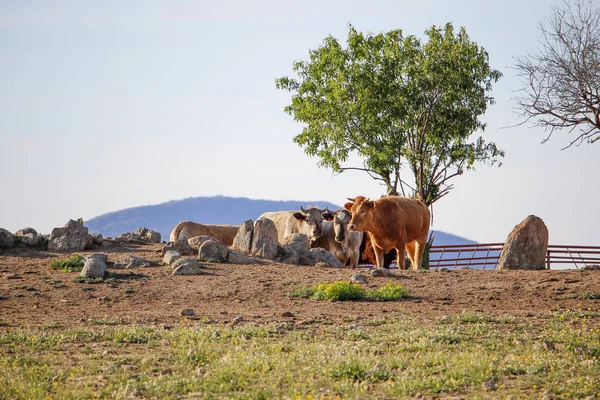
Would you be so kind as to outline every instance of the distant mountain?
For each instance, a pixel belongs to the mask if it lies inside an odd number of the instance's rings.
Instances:
[[[182,221],[191,221],[209,224],[232,224],[237,225],[248,219],[256,220],[261,214],[268,211],[299,210],[300,206],[317,206],[321,208],[328,207],[331,211],[342,207],[323,201],[308,201],[310,202],[259,200],[219,196],[212,197],[197,197],[171,201],[161,204],[135,207],[105,214],[88,220],[85,224],[89,229],[90,233],[101,233],[106,237],[114,237],[126,232],[131,232],[140,227],[145,227],[160,232],[163,240],[168,240],[170,233],[177,224]],[[435,230],[435,245],[477,243],[470,240],[454,235]]]
[[[245,198],[238,198],[219,196],[212,197],[197,197],[171,201],[155,205],[134,207],[102,215],[88,220],[85,225],[89,228],[90,233],[101,233],[105,236],[115,237],[122,233],[133,231],[141,226],[160,232],[163,240],[168,241],[170,233],[179,222],[186,221],[191,221],[208,224],[229,224],[238,225],[249,218],[255,220],[263,213],[269,211],[298,210],[302,207],[317,206],[321,208],[329,207],[330,211],[341,207],[322,201],[313,201],[307,202],[291,201],[256,200]]]

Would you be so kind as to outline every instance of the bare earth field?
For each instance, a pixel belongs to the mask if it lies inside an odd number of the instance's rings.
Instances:
[[[197,318],[207,318],[213,321],[226,323],[241,315],[246,322],[265,323],[280,321],[325,320],[337,323],[348,317],[375,319],[389,318],[398,314],[406,314],[429,320],[465,312],[476,312],[493,315],[509,315],[530,318],[542,318],[558,310],[583,308],[600,313],[600,299],[584,298],[600,292],[600,272],[575,270],[539,271],[456,270],[448,272],[428,271],[393,271],[392,277],[368,277],[369,288],[380,287],[392,279],[409,289],[410,298],[399,302],[321,302],[305,299],[290,299],[286,294],[294,288],[349,279],[356,271],[348,269],[332,269],[271,263],[263,265],[242,265],[205,263],[204,274],[200,276],[172,276],[170,266],[161,266],[161,245],[132,245],[109,250],[109,262],[126,253],[137,255],[154,262],[154,266],[129,270],[110,269],[119,278],[117,283],[87,284],[74,282],[78,272],[67,273],[50,269],[52,257],[65,258],[69,255],[23,251],[0,255],[0,274],[17,273],[20,279],[0,279],[0,316],[7,326],[33,326],[53,322],[69,325],[86,325],[90,318],[120,319],[124,322],[143,324],[174,324],[181,320],[180,311],[184,308],[193,308]],[[291,312],[294,317],[281,317],[286,312]]]
[[[100,282],[77,282],[80,273],[50,269],[53,258],[65,259],[71,255],[15,249],[0,256],[0,399],[233,399],[547,399],[597,399],[600,391],[600,271],[569,270],[551,271],[396,271],[387,277],[368,277],[368,289],[380,288],[392,281],[408,289],[409,297],[396,301],[325,301],[289,297],[290,291],[326,282],[347,281],[359,271],[278,264],[244,265],[205,263],[202,276],[172,276],[170,266],[162,266],[161,245],[127,245],[107,250],[110,264],[123,254],[133,254],[153,261],[153,266],[130,270],[110,269],[110,277]],[[193,309],[196,315],[183,317],[182,309]]]

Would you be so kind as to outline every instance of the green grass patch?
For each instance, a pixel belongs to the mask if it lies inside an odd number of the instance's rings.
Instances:
[[[366,298],[366,290],[359,285],[343,281],[331,283],[322,283],[317,286],[312,298],[318,300],[343,301],[351,301],[362,300]]]
[[[368,292],[368,298],[375,301],[397,301],[402,299],[408,296],[408,290],[402,286],[396,283],[392,282],[388,282],[385,286],[379,288]]]
[[[84,259],[83,255],[79,254],[75,254],[70,257],[63,260],[53,259],[51,264],[51,268],[55,270],[60,270],[66,272],[79,272],[83,269],[84,265]]]
[[[95,318],[91,318],[87,320],[89,321],[87,322],[98,325],[120,325],[122,322],[119,320],[112,320],[105,318],[99,319]]]
[[[440,319],[438,323],[447,324],[457,323],[468,324],[495,323],[511,323],[515,322],[515,318],[510,316],[498,316],[488,315],[480,313],[474,312],[462,312],[461,314],[449,316],[445,316]]]
[[[398,301],[408,296],[408,290],[402,286],[393,282],[389,282],[384,286],[380,288],[372,290],[368,290],[357,284],[350,283],[345,281],[340,281],[331,283],[322,283],[318,285],[310,287],[305,286],[296,289],[288,293],[288,296],[295,298],[310,298],[316,300],[343,301],[357,301],[361,300],[380,301]]]
[[[44,324],[43,327],[47,329],[51,329],[58,328],[62,327],[62,324],[58,322],[48,322]]]
[[[557,398],[584,398],[596,395],[600,390],[600,327],[583,318],[578,324],[549,318],[529,324],[507,317],[505,322],[486,317],[468,318],[464,316],[441,324],[408,317],[392,319],[379,326],[326,326],[300,330],[291,325],[282,330],[276,325],[238,326],[200,325],[191,327],[175,326],[170,330],[144,326],[115,327],[105,326],[60,330],[12,327],[0,333],[0,398],[186,398],[190,397],[252,399],[278,398],[303,399],[330,398],[356,399],[379,398],[411,398],[419,393],[425,398],[459,398],[542,398],[548,393]],[[496,390],[485,394],[482,384],[491,380],[496,381]],[[545,341],[554,343],[554,349],[547,349]]]

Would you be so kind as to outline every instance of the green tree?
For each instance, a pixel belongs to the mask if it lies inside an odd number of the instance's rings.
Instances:
[[[473,141],[468,140],[474,132],[484,130],[485,124],[478,120],[494,99],[489,95],[492,85],[502,76],[499,71],[491,69],[487,52],[471,40],[463,27],[456,34],[451,23],[442,28],[434,26],[425,32],[429,39],[424,44],[414,36],[404,37],[401,30],[365,35],[350,25],[345,49],[334,37],[328,36],[320,47],[309,52],[309,61],[296,61],[293,67],[298,79],[283,77],[276,80],[277,87],[292,93],[292,102],[284,110],[304,125],[302,132],[293,139],[308,155],[320,157],[319,165],[339,173],[349,170],[361,170],[385,184],[388,194],[416,195],[429,205],[446,195],[453,187],[448,181],[470,169],[478,162],[496,163],[504,154],[494,143],[487,143],[480,137]],[[349,165],[353,155],[359,155],[363,165]]]

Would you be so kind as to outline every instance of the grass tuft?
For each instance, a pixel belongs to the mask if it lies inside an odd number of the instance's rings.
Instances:
[[[408,290],[404,287],[394,282],[388,282],[385,286],[371,291],[367,294],[370,300],[379,301],[397,301],[402,299],[408,296]]]
[[[349,301],[362,300],[366,298],[366,290],[359,285],[343,281],[331,283],[323,283],[318,285],[314,294],[312,297],[317,300],[344,301]]]
[[[61,270],[65,272],[79,272],[83,269],[84,265],[84,258],[82,254],[76,254],[64,260],[53,259],[51,264],[51,268],[55,270]]]
[[[356,301],[360,300],[381,301],[397,301],[407,297],[408,293],[407,289],[397,283],[391,282],[380,288],[373,290],[365,290],[362,286],[344,281],[339,281],[332,283],[322,283],[318,285],[310,287],[304,286],[291,291],[288,296],[294,298],[310,298],[316,300],[343,301]]]

